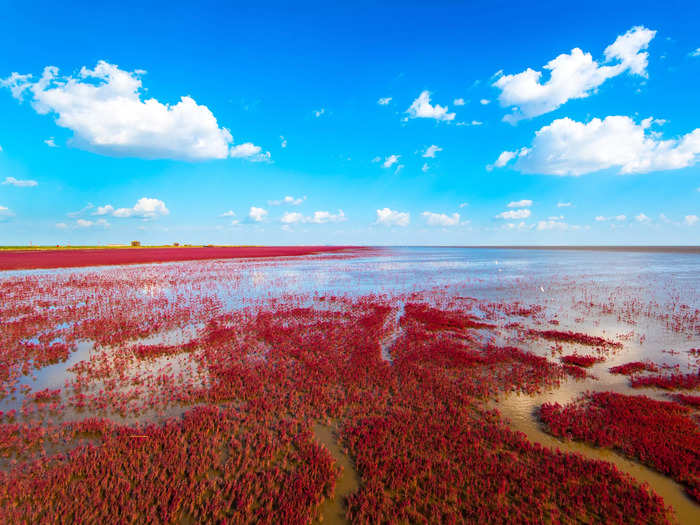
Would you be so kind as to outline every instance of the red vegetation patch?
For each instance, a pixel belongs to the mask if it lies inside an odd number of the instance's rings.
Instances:
[[[570,331],[548,330],[529,330],[530,335],[537,336],[549,340],[559,342],[574,343],[589,346],[617,348],[622,348],[622,343],[596,336],[592,336],[582,333]]]
[[[700,408],[700,396],[696,395],[680,394],[675,394],[671,396],[675,401],[683,404],[697,408]]]
[[[461,312],[437,309],[425,304],[411,303],[407,303],[404,308],[406,317],[420,322],[429,330],[453,330],[494,328],[494,324],[486,323],[473,316]]]
[[[700,501],[700,430],[697,424],[689,415],[690,409],[677,403],[653,400],[645,396],[630,396],[607,392],[587,394],[578,401],[565,406],[548,403],[543,404],[540,410],[540,417],[552,435],[585,441],[601,447],[611,447],[656,469],[686,486],[687,491],[696,501]]]
[[[631,375],[642,372],[646,371],[651,372],[658,372],[658,367],[654,363],[646,361],[644,362],[639,361],[637,362],[631,362],[616,366],[609,369],[610,372],[614,374]]]
[[[306,246],[270,247],[228,247],[132,248],[56,250],[0,250],[0,270],[38,269],[133,264],[215,259],[281,257],[298,256],[325,253],[335,253],[364,250],[358,247],[328,246]]]
[[[573,354],[561,357],[561,361],[566,364],[587,368],[597,363],[605,361],[605,359],[601,357],[586,355],[580,355],[575,353]]]
[[[685,374],[679,373],[674,374],[643,376],[638,376],[630,378],[630,385],[635,388],[646,387],[653,387],[667,390],[684,389],[694,389],[700,386],[700,373],[689,373]]]
[[[344,439],[365,482],[359,491],[350,497],[348,515],[353,523],[566,523],[603,521],[607,523],[667,523],[663,501],[643,488],[630,483],[631,479],[606,462],[588,460],[579,455],[556,452],[530,443],[520,434],[513,432],[500,423],[495,413],[470,413],[437,401],[434,406],[426,405],[423,396],[410,407],[397,408],[384,414],[357,418],[344,429]]]
[[[36,523],[52,521],[58,516],[67,522],[113,523],[118,522],[164,523],[193,522],[277,523],[306,524],[318,516],[318,507],[323,498],[332,495],[339,472],[327,450],[317,443],[310,432],[292,421],[281,420],[274,422],[228,409],[209,407],[196,408],[186,413],[182,420],[169,420],[163,424],[132,427],[114,425],[103,419],[74,426],[73,433],[89,433],[95,436],[100,444],[83,446],[63,455],[35,461],[21,471],[0,475],[0,514],[4,523]]]

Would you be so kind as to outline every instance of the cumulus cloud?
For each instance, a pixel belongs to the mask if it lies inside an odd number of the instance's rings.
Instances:
[[[531,148],[523,148],[516,152],[504,151],[494,165],[501,168],[517,157],[515,168],[524,173],[538,173],[556,175],[580,175],[610,168],[617,168],[622,174],[678,169],[694,165],[700,156],[700,128],[678,138],[663,140],[658,132],[650,131],[651,126],[659,123],[651,117],[643,120],[638,124],[628,116],[609,116],[604,119],[595,118],[587,123],[578,122],[568,118],[558,119],[536,131]]]
[[[211,159],[222,159],[249,149],[230,148],[233,138],[228,129],[220,127],[209,107],[197,104],[191,96],[184,96],[174,105],[161,103],[155,98],[142,99],[143,90],[141,77],[146,73],[140,70],[130,72],[104,61],[99,61],[94,69],[82,68],[77,75],[61,76],[57,67],[47,66],[38,80],[34,81],[32,76],[15,73],[0,81],[0,85],[9,89],[14,97],[20,100],[27,96],[38,114],[54,114],[57,125],[72,130],[74,135],[71,143],[79,148],[110,156],[126,156],[152,159],[161,158],[193,161]],[[255,155],[246,157],[257,161],[258,150]]]
[[[698,48],[696,49],[690,53],[690,56],[695,57],[700,57],[700,48]]]
[[[55,142],[54,137],[50,137],[49,139],[44,140],[44,143],[48,146],[52,148],[57,148],[58,146]]]
[[[545,221],[538,221],[536,226],[536,230],[540,231],[553,230],[565,231],[570,230],[577,230],[581,228],[575,225],[571,225],[567,223],[563,222],[558,218],[549,218]]]
[[[113,213],[115,211],[113,206],[108,204],[109,205],[102,206],[98,206],[93,213],[93,215],[109,215]]]
[[[488,105],[490,102],[490,100],[486,99],[481,99],[480,102],[481,105]]]
[[[8,220],[15,216],[14,215],[14,214],[8,207],[0,205],[0,222],[3,222]]]
[[[643,223],[647,223],[651,221],[651,220],[648,216],[643,213],[641,213],[637,215],[633,218],[638,222]]]
[[[378,100],[378,104],[381,105],[387,105],[392,101],[392,97],[383,97]]]
[[[143,197],[131,208],[120,208],[116,209],[112,212],[112,216],[119,218],[130,218],[130,217],[146,219],[154,219],[161,216],[165,216],[170,213],[163,201],[158,199]]]
[[[382,165],[385,168],[389,168],[393,165],[397,163],[401,155],[397,155],[393,154],[387,157],[386,157]]]
[[[425,151],[422,156],[422,157],[427,158],[435,158],[437,152],[443,151],[444,150],[436,145],[430,145]]]
[[[516,210],[511,210],[502,212],[496,216],[496,218],[508,220],[512,220],[523,219],[530,217],[531,213],[530,209],[518,209]]]
[[[287,140],[284,136],[280,136],[280,140],[281,142],[280,144],[281,148],[286,148],[287,146]]]
[[[496,161],[492,164],[487,165],[486,168],[489,171],[493,170],[495,166],[495,168],[500,168],[505,166],[512,160],[522,154],[527,153],[527,148],[523,148],[523,149],[515,151],[503,151],[498,157]]]
[[[608,217],[604,216],[600,216],[600,215],[595,217],[595,221],[599,222],[612,221],[616,221],[621,222],[626,221],[627,217],[623,214],[619,214],[619,215]]]
[[[637,25],[618,38],[604,50],[604,60],[598,62],[593,59],[590,53],[585,53],[579,48],[573,48],[570,54],[562,54],[547,63],[543,68],[550,72],[549,79],[542,84],[542,72],[528,68],[523,72],[512,75],[500,75],[493,85],[501,90],[499,101],[502,107],[513,107],[514,111],[502,119],[513,124],[522,119],[530,118],[553,111],[569,100],[587,97],[608,79],[626,72],[643,77],[647,76],[648,53],[644,51],[657,32]]]
[[[301,213],[297,212],[285,212],[281,219],[280,218],[281,222],[287,224],[291,224],[303,221],[304,217]]]
[[[313,215],[309,218],[308,222],[320,224],[331,222],[342,222],[346,220],[343,210],[338,210],[338,214],[333,214],[327,211],[315,211]]]
[[[700,220],[698,216],[696,215],[687,215],[684,217],[684,221],[686,225],[691,226],[695,225]]]
[[[462,98],[456,98],[455,100],[454,98],[453,104],[456,106],[464,106],[465,104],[465,100]]]
[[[267,205],[275,206],[284,205],[288,205],[297,206],[301,204],[306,200],[306,196],[296,198],[292,196],[285,196],[284,198],[276,200],[269,200]]]
[[[430,169],[428,164],[426,161],[421,168],[421,170],[423,173],[427,173],[429,170]]]
[[[410,221],[410,213],[406,212],[401,212],[389,209],[390,208],[376,209],[376,223],[381,225],[392,226],[400,226],[404,227],[409,225]]]
[[[303,223],[322,224],[334,222],[342,222],[346,220],[346,216],[342,210],[338,210],[338,213],[334,214],[327,211],[315,211],[312,216],[304,216],[303,214],[296,212],[286,212],[280,219],[282,223],[288,224]]]
[[[316,110],[313,112],[315,117],[318,118],[324,114],[325,114],[325,108],[321,108],[318,110]]]
[[[230,157],[235,158],[243,158],[255,162],[266,162],[270,161],[270,151],[262,153],[262,148],[249,142],[233,146],[230,150]]]
[[[110,223],[104,219],[99,219],[95,221],[83,219],[78,219],[76,222],[76,226],[80,228],[88,228],[97,227],[108,228],[110,225]],[[58,224],[64,224],[63,222]]]
[[[449,113],[447,106],[441,106],[437,104],[431,106],[430,92],[425,90],[416,98],[406,112],[410,118],[431,118],[436,120],[451,121],[455,118],[455,113]]]
[[[234,211],[233,210],[229,210],[219,215],[219,217],[235,217],[236,215]]]
[[[532,206],[533,202],[532,200],[527,199],[523,199],[518,201],[513,201],[507,204],[508,209],[509,208],[521,208],[528,207]]]
[[[13,177],[6,177],[2,184],[3,185],[11,185],[17,187],[34,187],[38,185],[38,182],[33,180],[20,180]]]
[[[426,211],[421,214],[425,219],[427,224],[430,226],[442,226],[446,227],[459,225],[460,221],[460,213],[453,213],[452,215],[448,215],[443,213],[435,213]]]
[[[558,202],[557,205],[558,208],[565,207],[569,207],[573,204],[570,202]]]
[[[251,206],[248,215],[250,220],[254,222],[261,222],[265,220],[268,214],[268,211],[262,208]]]

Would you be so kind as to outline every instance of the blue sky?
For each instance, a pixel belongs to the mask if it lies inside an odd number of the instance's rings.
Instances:
[[[700,136],[698,3],[589,2],[564,11],[559,3],[531,5],[494,1],[407,6],[403,1],[379,7],[360,1],[337,9],[319,4],[257,8],[211,4],[125,2],[107,5],[3,2],[0,31],[0,244],[116,243],[139,239],[145,243],[307,244],[698,244],[700,237]]]

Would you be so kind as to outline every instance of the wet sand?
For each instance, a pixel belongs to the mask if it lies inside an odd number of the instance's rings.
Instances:
[[[335,426],[316,424],[313,429],[315,437],[326,447],[342,470],[340,477],[337,482],[333,498],[324,500],[320,509],[321,519],[317,523],[337,525],[349,523],[345,513],[346,507],[346,498],[360,488],[360,479],[350,459],[342,450],[339,445],[338,430]]]

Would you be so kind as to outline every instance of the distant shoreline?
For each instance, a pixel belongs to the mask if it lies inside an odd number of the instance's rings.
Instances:
[[[501,249],[520,250],[585,251],[600,251],[623,252],[667,253],[677,253],[700,254],[700,245],[692,246],[637,246],[615,245],[608,246],[602,245],[557,245],[547,246],[539,245],[487,246],[455,246],[460,248],[479,249]]]
[[[220,259],[247,259],[279,257],[287,257],[326,254],[348,255],[352,252],[369,251],[370,248],[343,246],[267,246],[249,247],[203,246],[201,247],[123,247],[115,248],[95,247],[67,248],[23,249],[19,247],[15,249],[0,249],[0,271],[16,270],[49,269],[77,267],[122,265],[127,264],[145,264],[205,260]]]

